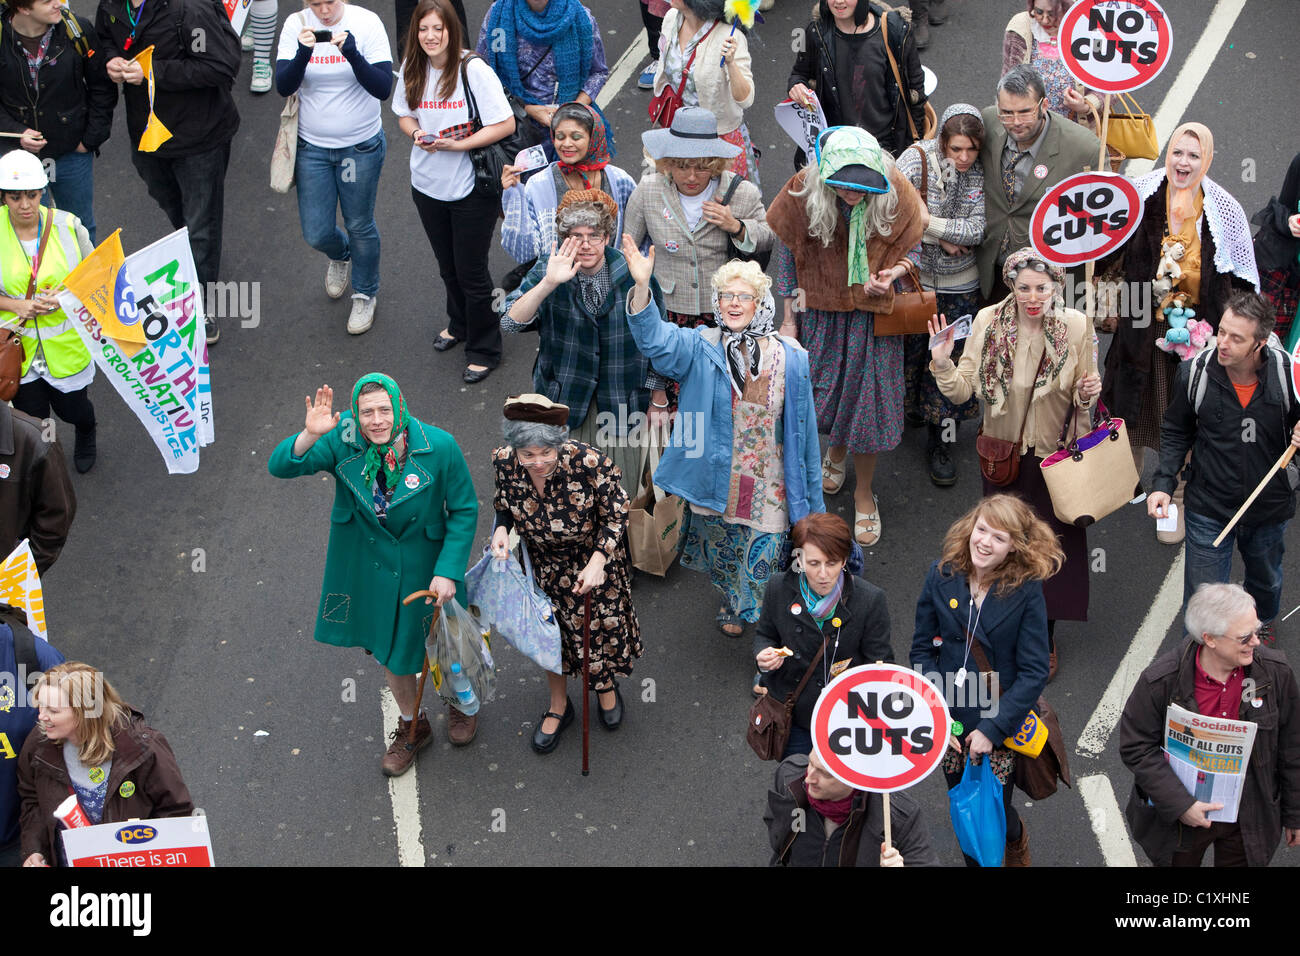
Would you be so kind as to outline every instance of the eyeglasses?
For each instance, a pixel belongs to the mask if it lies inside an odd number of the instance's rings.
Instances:
[[[725,291],[717,292],[717,298],[720,304],[725,304],[734,301],[741,303],[743,305],[749,305],[756,301],[756,297],[748,293],[738,293]]]
[[[1227,635],[1218,635],[1234,641],[1243,646],[1247,646],[1252,640],[1260,639],[1262,625],[1243,636]]]
[[[998,109],[997,114],[1000,120],[1022,120],[1034,117],[1039,111],[1039,105],[1043,101],[1039,100],[1032,108],[1012,111],[1008,110]]]
[[[605,244],[607,238],[604,234],[592,235],[580,235],[571,233],[567,238],[572,239],[577,245],[589,247],[602,245]]]

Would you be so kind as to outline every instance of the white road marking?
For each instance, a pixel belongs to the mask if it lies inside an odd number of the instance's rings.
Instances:
[[[1154,118],[1158,141],[1162,148],[1178,125],[1201,83],[1211,68],[1229,33],[1246,4],[1246,0],[1218,0],[1195,46],[1184,60],[1177,76]],[[1154,164],[1152,160],[1129,160],[1124,170],[1125,175],[1134,178],[1151,170]],[[1174,19],[1175,54],[1179,47],[1179,23]]]
[[[1109,737],[1118,723],[1124,705],[1142,671],[1151,663],[1171,623],[1182,606],[1184,555],[1181,547],[1136,636],[1122,660],[1076,744],[1077,751],[1087,757],[1098,758],[1105,749]]]
[[[387,778],[397,838],[399,867],[422,867],[426,864],[418,797],[418,761],[404,775]],[[385,745],[397,725],[400,713],[388,687],[383,687],[381,693]]]
[[[1113,789],[1107,775],[1100,773],[1077,779],[1078,788],[1088,810],[1090,824],[1098,840],[1106,866],[1117,867],[1136,867],[1137,863]]]
[[[642,29],[612,68],[605,84],[596,98],[596,105],[604,112],[630,77],[639,76],[640,61],[648,55],[647,38],[646,30]]]

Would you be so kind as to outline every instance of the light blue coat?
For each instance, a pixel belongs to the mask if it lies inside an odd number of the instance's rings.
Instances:
[[[658,486],[697,506],[723,513],[726,509],[731,473],[732,437],[732,387],[719,328],[686,329],[662,320],[653,299],[643,311],[626,315],[633,338],[656,371],[680,383],[679,415],[675,430],[681,427],[681,415],[691,415],[697,433],[707,437],[692,447],[704,450],[698,457],[688,457],[689,442],[670,441],[653,478]],[[811,513],[825,511],[822,493],[820,450],[807,352],[791,339],[779,338],[785,350],[785,400],[781,425],[784,459],[784,478],[790,525]]]

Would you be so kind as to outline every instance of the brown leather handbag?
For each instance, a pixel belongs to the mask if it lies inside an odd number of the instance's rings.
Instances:
[[[781,760],[787,746],[795,704],[815,669],[821,663],[829,638],[828,634],[793,693],[788,695],[783,702],[774,701],[770,694],[765,694],[756,700],[751,708],[747,733],[747,741],[760,760]]]
[[[1055,711],[1043,697],[1039,696],[1033,709],[1048,731],[1048,739],[1038,757],[1033,758],[1021,753],[1015,754],[1014,785],[1031,798],[1037,800],[1046,799],[1057,791],[1059,781],[1072,788],[1068,759],[1060,723]],[[972,637],[972,655],[981,673],[987,674],[993,671],[978,638]],[[999,697],[1006,690],[999,685]]]
[[[3,328],[0,332],[0,401],[11,401],[16,396],[22,375],[22,369],[24,354],[21,338],[15,329]],[[42,235],[35,258],[27,290],[24,298],[31,299],[35,296],[39,266],[52,230],[52,213]]]
[[[907,273],[915,291],[894,293],[893,308],[890,313],[875,313],[873,333],[877,337],[895,335],[928,334],[928,323],[937,312],[937,293],[922,288],[919,272],[914,263],[907,261]]]
[[[1020,450],[1027,421],[1029,403],[1027,403],[1017,439],[1015,443],[985,435],[981,424],[975,444],[982,475],[989,483],[999,487],[1003,487],[1014,483],[1018,477],[1020,461]],[[1045,349],[1033,377],[1035,381],[1041,372],[1045,358]]]

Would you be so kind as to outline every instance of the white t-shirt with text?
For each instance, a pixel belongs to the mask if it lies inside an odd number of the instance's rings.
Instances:
[[[450,202],[465,198],[472,192],[474,183],[473,167],[468,151],[441,151],[429,153],[412,143],[410,163],[412,187],[433,199]],[[437,93],[442,71],[430,68],[420,103],[408,104],[403,76],[399,75],[395,83],[392,108],[397,116],[414,118],[420,129],[433,136],[469,122],[469,112],[462,79],[458,72],[455,89],[448,99],[438,99]],[[481,58],[475,57],[467,64],[467,73],[479,113],[479,122],[485,127],[512,118],[513,112],[500,81],[492,70]]]
[[[352,146],[370,139],[382,130],[382,103],[358,83],[352,67],[336,45],[318,41],[314,47],[299,89],[299,136],[308,143],[323,148],[336,149]],[[286,18],[279,38],[277,60],[294,60],[299,50],[298,36],[303,29],[329,30],[336,34],[346,31],[351,34],[363,59],[372,64],[392,62],[392,54],[383,20],[372,11],[349,3],[344,5],[340,23],[326,27],[307,7]]]

